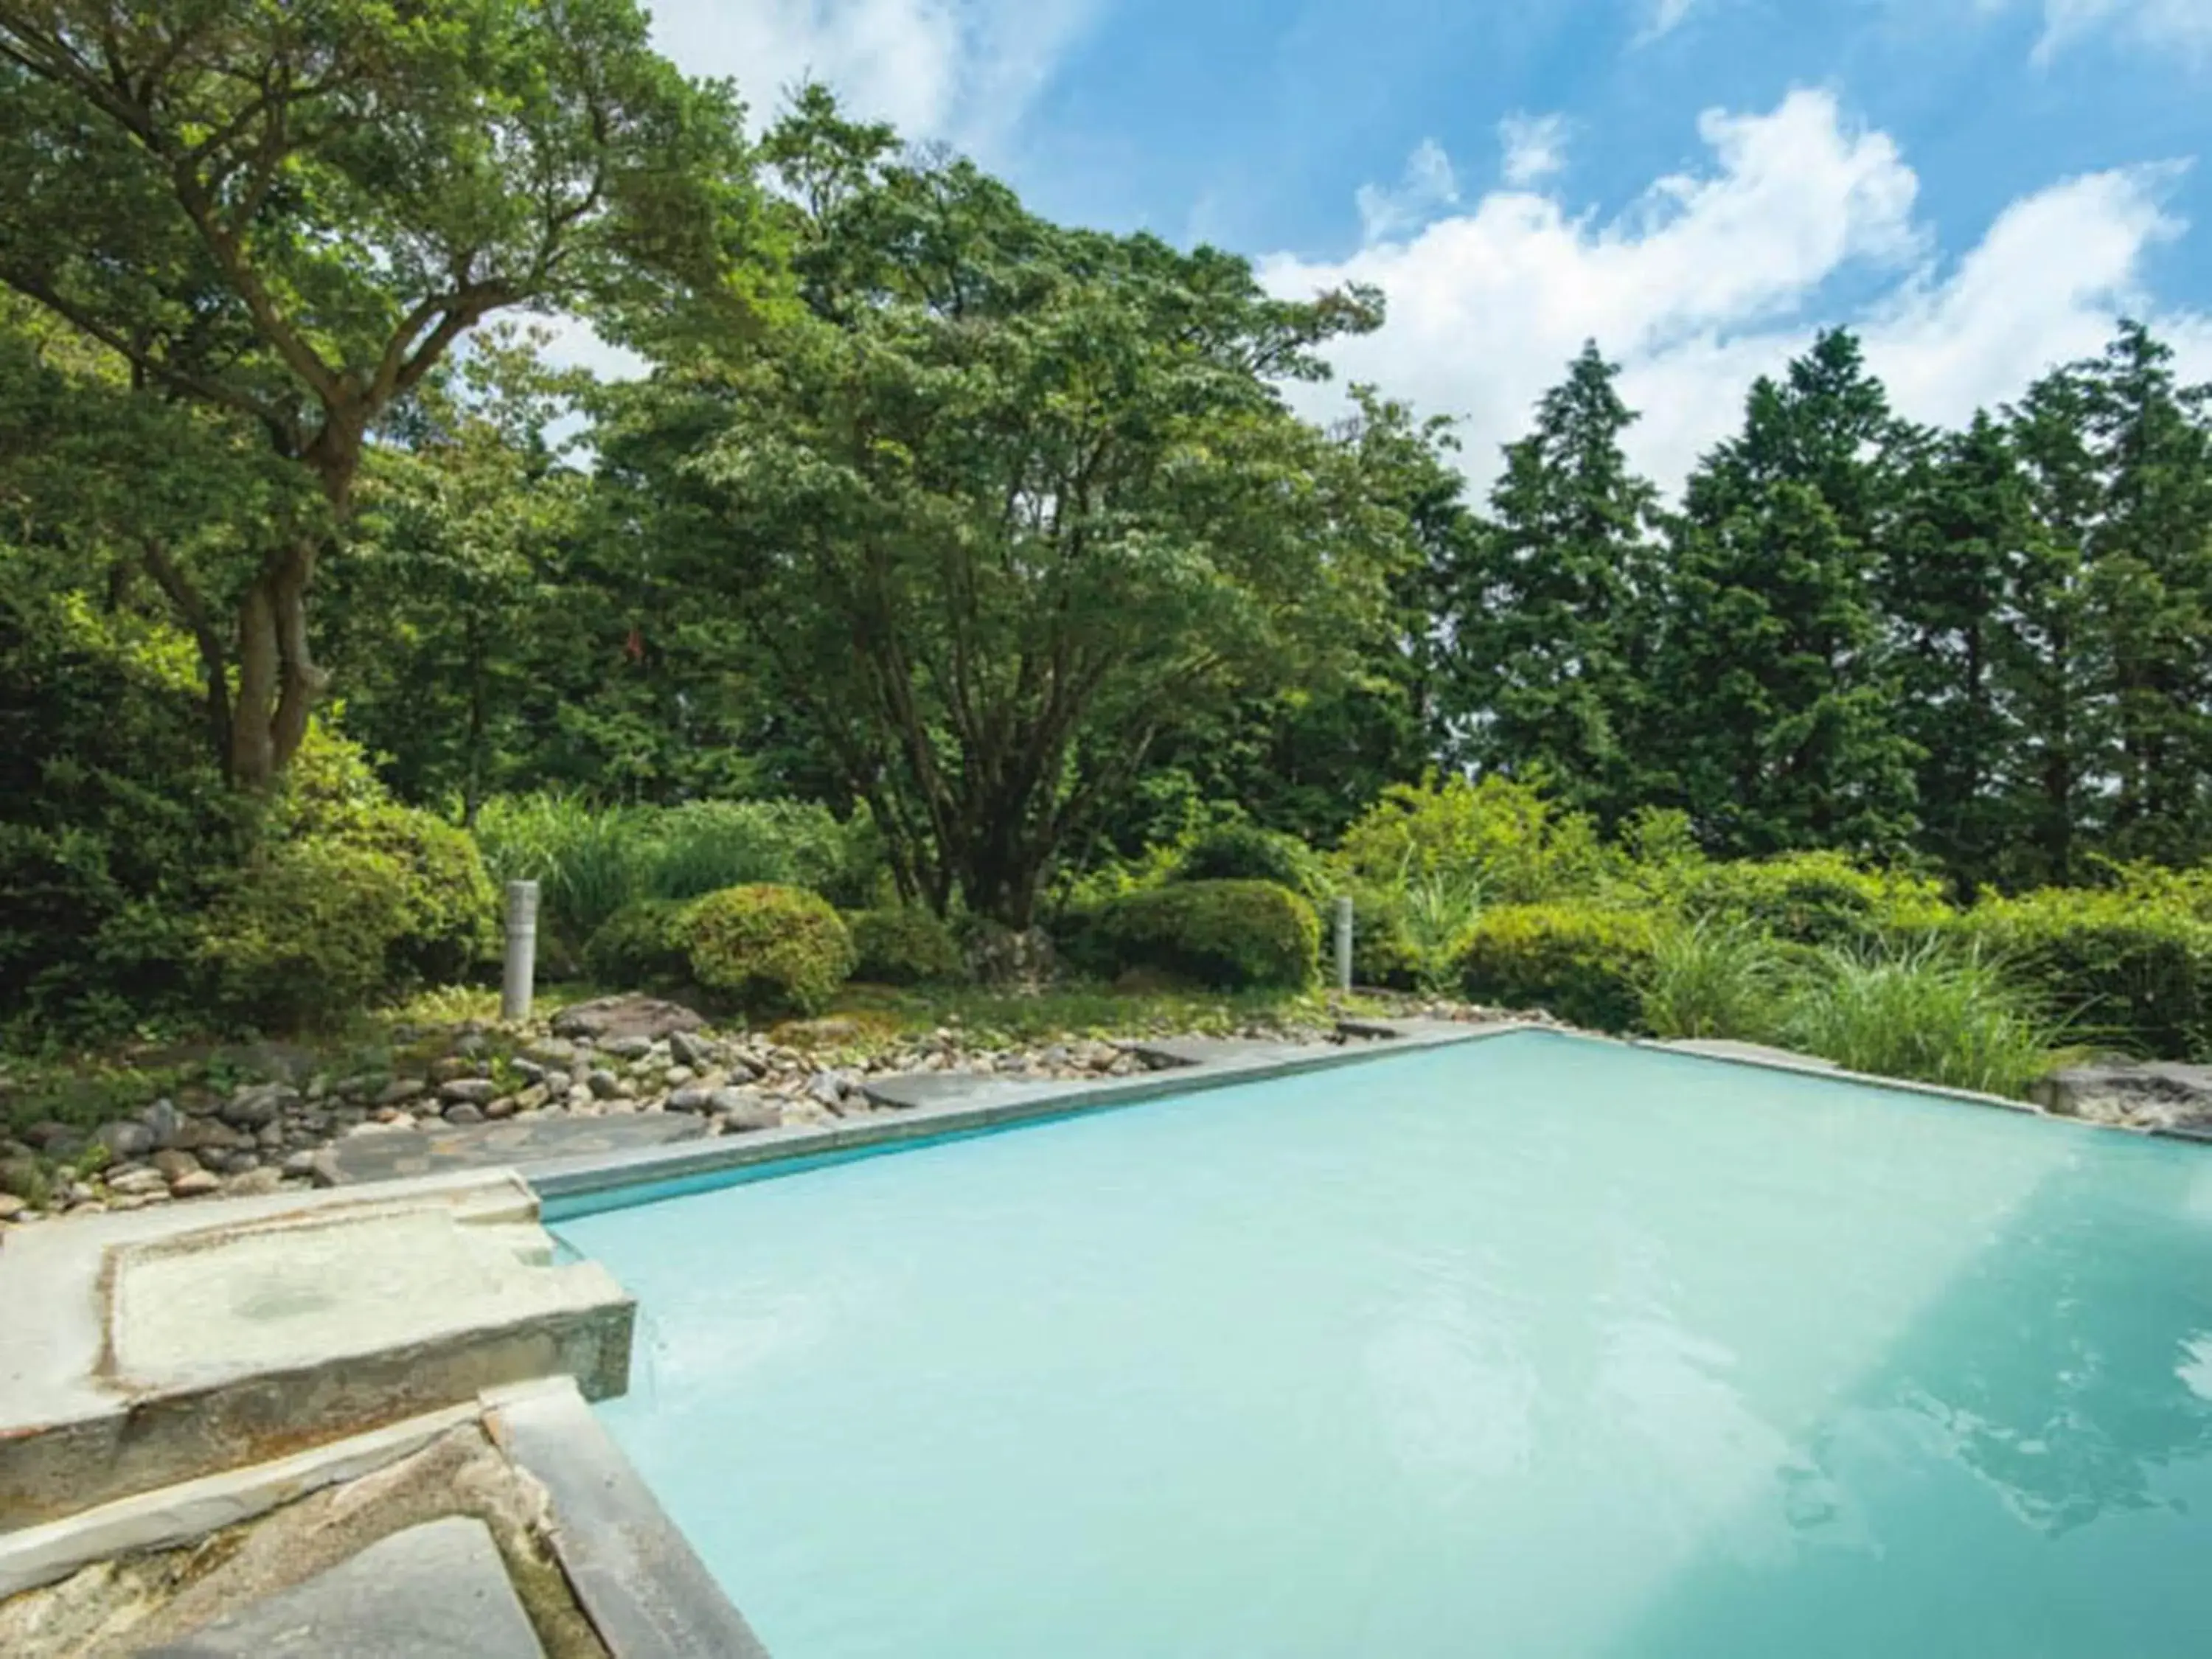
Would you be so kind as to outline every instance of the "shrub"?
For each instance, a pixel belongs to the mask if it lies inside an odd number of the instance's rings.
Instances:
[[[873,983],[902,985],[955,981],[965,976],[963,955],[949,927],[933,913],[918,907],[894,907],[861,912],[848,919],[858,961],[854,976]]]
[[[638,896],[648,815],[635,808],[601,808],[570,794],[538,793],[492,798],[482,805],[473,829],[483,857],[496,883],[532,879],[540,884],[541,925],[573,953],[612,915]]]
[[[1656,896],[1675,905],[1690,920],[1766,932],[1777,938],[1805,945],[1858,944],[1870,946],[1942,927],[1952,915],[1936,881],[1904,872],[1864,868],[1840,852],[1816,851],[1786,854],[1767,860],[1662,866]]]
[[[2184,902],[2164,902],[2140,888],[2130,890],[2044,890],[2013,898],[1988,898],[1958,920],[1950,930],[1988,959],[2002,963],[2037,996],[2049,1013],[2079,1035],[2155,1057],[2199,1058],[2212,1049],[2212,927]]]
[[[1308,988],[1316,979],[1321,931],[1316,911],[1305,900],[1279,884],[1261,881],[1182,882],[1125,895],[1097,911],[1083,934],[1084,948],[1096,963],[1116,973],[1136,969],[1157,970],[1218,988]]]
[[[647,899],[634,901],[614,914],[592,933],[583,951],[585,969],[603,986],[629,988],[648,987],[680,981],[689,974],[689,959],[676,937],[676,927],[686,907],[677,900]]]
[[[198,953],[214,1005],[229,1019],[266,1030],[328,1024],[368,1003],[391,986],[390,957],[409,926],[408,878],[398,861],[387,854],[337,838],[324,837],[279,844],[238,873],[230,890],[207,915]]]
[[[1592,905],[1505,905],[1487,910],[1472,928],[1460,957],[1462,985],[1471,1000],[1512,1008],[1543,1008],[1575,1024],[1615,1032],[1632,1029],[1640,1016],[1639,987],[1648,978],[1661,928],[1650,912]]]
[[[1400,901],[1405,929],[1416,953],[1416,981],[1421,991],[1441,995],[1449,989],[1458,971],[1458,957],[1482,911],[1483,894],[1478,883],[1469,873],[1437,872],[1407,881]]]
[[[1318,855],[1297,837],[1243,823],[1219,825],[1200,833],[1180,854],[1173,878],[1178,881],[1259,880],[1274,883],[1316,904],[1328,896],[1330,884]]]
[[[1364,987],[1410,991],[1421,985],[1431,963],[1416,939],[1403,896],[1389,889],[1365,889],[1354,893],[1353,969],[1355,983]]]
[[[1783,949],[1765,934],[1733,926],[1709,921],[1661,929],[1638,991],[1644,1028],[1665,1039],[1720,1038],[1762,1039],[1771,1036],[1779,1016],[1787,963]]]
[[[1509,903],[1534,902],[1594,891],[1607,870],[1608,858],[1590,818],[1558,808],[1534,787],[1492,775],[1477,783],[1458,777],[1420,786],[1395,785],[1345,833],[1337,859],[1352,875],[1369,884],[1394,884],[1440,875],[1472,880],[1491,901]]]
[[[1831,1060],[1851,1070],[2020,1097],[2050,1066],[2057,1034],[1992,963],[1974,954],[1930,942],[1910,948],[1864,953],[1833,947],[1823,950],[1792,987],[1780,1035],[1793,1048]]]
[[[803,890],[772,884],[737,886],[700,898],[684,910],[672,935],[685,953],[692,977],[700,986],[725,995],[749,1013],[817,1012],[847,979],[855,964],[853,941],[845,924],[825,899]]]

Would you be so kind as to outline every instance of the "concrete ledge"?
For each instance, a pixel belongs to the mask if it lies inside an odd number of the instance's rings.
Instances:
[[[822,1128],[783,1129],[532,1166],[529,1182],[548,1201],[573,1201],[635,1187],[784,1163],[896,1148],[913,1142],[982,1132],[1029,1121],[1131,1105],[1243,1083],[1328,1069],[1393,1054],[1469,1042],[1534,1027],[1524,1022],[1409,1022],[1394,1028],[1391,1038],[1340,1045],[1208,1039],[1163,1043],[1141,1050],[1168,1061],[1166,1068],[1132,1077],[1075,1083],[1059,1080],[1028,1083],[933,1073],[873,1079],[864,1089],[871,1101],[900,1114]]]
[[[0,1358],[0,1531],[34,1524],[154,1488],[289,1455],[304,1449],[472,1400],[485,1388],[551,1375],[574,1374],[594,1395],[626,1388],[635,1304],[598,1263],[554,1264],[552,1240],[537,1224],[538,1199],[512,1172],[485,1171],[358,1193],[343,1191],[141,1211],[40,1228],[13,1237],[0,1255],[0,1309],[7,1310]]]
[[[768,1659],[765,1649],[574,1388],[556,1382],[488,1398],[485,1429],[510,1461],[544,1486],[555,1510],[554,1552],[581,1605],[615,1659],[711,1655],[715,1659]]]

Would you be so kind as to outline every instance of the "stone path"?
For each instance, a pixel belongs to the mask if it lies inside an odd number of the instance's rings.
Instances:
[[[477,1519],[458,1516],[415,1526],[389,1536],[340,1565],[207,1626],[182,1641],[149,1650],[145,1659],[322,1659],[342,1654],[351,1659],[543,1659],[544,1655],[486,1526]]]
[[[334,1144],[325,1156],[337,1183],[349,1185],[486,1167],[527,1168],[536,1163],[623,1152],[701,1138],[707,1133],[707,1120],[688,1114],[654,1113],[608,1117],[546,1117],[470,1127],[385,1130],[351,1135]]]

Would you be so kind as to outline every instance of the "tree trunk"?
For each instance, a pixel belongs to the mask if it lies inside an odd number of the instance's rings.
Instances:
[[[238,620],[238,686],[231,716],[228,768],[233,782],[245,788],[264,790],[292,758],[304,739],[313,706],[326,683],[328,675],[313,663],[307,640],[306,597],[318,553],[312,540],[294,542],[272,557],[240,599]]]

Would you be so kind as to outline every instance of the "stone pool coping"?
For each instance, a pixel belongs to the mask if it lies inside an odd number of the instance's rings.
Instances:
[[[593,1200],[622,1192],[781,1164],[897,1150],[903,1144],[981,1133],[1010,1127],[1530,1031],[1786,1074],[1823,1079],[2144,1137],[2212,1145],[2212,1133],[2183,1128],[2143,1128],[2053,1115],[2031,1103],[1979,1091],[1853,1071],[1820,1058],[1759,1044],[1731,1041],[1632,1038],[1584,1030],[1544,1019],[1509,1018],[1480,1021],[1348,1018],[1340,1021],[1334,1042],[1298,1042],[1244,1039],[1178,1038],[1127,1044],[1160,1068],[1128,1078],[1025,1083],[967,1073],[923,1073],[870,1079],[862,1088],[871,1103],[897,1114],[823,1127],[804,1127],[540,1162],[520,1172],[561,1219]]]

